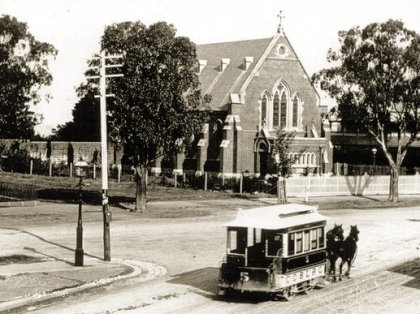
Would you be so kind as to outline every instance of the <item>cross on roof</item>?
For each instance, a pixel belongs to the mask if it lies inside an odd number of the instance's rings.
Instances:
[[[282,10],[280,10],[278,15],[277,16],[279,19],[279,23],[277,31],[280,34],[284,33],[283,32],[283,20],[285,17],[283,14]]]

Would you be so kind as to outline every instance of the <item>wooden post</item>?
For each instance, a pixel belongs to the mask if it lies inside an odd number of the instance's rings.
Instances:
[[[69,163],[69,177],[72,178],[73,176],[73,163]]]
[[[204,191],[207,191],[208,182],[207,184],[208,177],[208,173],[206,171],[204,174]]]
[[[240,177],[240,184],[239,193],[242,194],[243,192],[243,175],[241,172]]]
[[[174,175],[175,180],[174,185],[175,188],[177,188],[177,172],[175,172]]]
[[[34,174],[33,173],[33,159],[31,159],[30,162],[30,175]]]
[[[122,169],[121,164],[118,164],[117,167],[118,174],[116,175],[118,176],[117,179],[118,183],[122,182],[121,181],[121,175]],[[146,181],[147,183],[147,180]]]
[[[96,179],[96,164],[93,164],[93,179]]]
[[[52,162],[50,158],[49,160],[49,177],[53,176],[52,175]]]

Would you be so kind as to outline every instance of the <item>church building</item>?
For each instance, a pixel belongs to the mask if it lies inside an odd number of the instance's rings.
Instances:
[[[327,107],[321,105],[318,93],[284,32],[281,22],[274,37],[260,39],[197,45],[198,61],[197,71],[201,84],[202,95],[208,99],[211,110],[210,120],[205,125],[199,137],[194,140],[191,149],[186,149],[183,154],[178,154],[175,167],[179,171],[188,169],[202,172],[207,171],[222,173],[227,176],[237,173],[246,172],[264,175],[268,173],[275,174],[275,156],[271,145],[278,129],[297,132],[289,154],[299,154],[292,171],[298,173],[326,173],[332,170],[332,147],[329,136],[329,123],[321,118],[327,113]]]

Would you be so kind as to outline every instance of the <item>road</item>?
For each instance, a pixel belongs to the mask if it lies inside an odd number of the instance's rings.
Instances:
[[[329,225],[342,222],[347,235],[351,225],[357,224],[360,231],[357,256],[352,273],[352,278],[336,284],[332,284],[323,289],[313,291],[308,295],[301,295],[289,302],[271,300],[263,295],[246,294],[223,299],[216,296],[218,267],[224,252],[226,236],[222,224],[235,216],[235,209],[262,205],[257,202],[242,199],[191,202],[152,203],[149,208],[162,207],[172,210],[189,208],[211,214],[185,218],[144,218],[139,214],[128,213],[120,209],[113,208],[115,221],[111,223],[112,257],[117,258],[150,262],[165,267],[167,271],[166,275],[147,282],[140,282],[135,278],[45,303],[37,304],[25,309],[34,313],[252,313],[376,313],[420,313],[420,207],[412,208],[348,210],[330,210],[321,212],[329,217]],[[56,256],[71,259],[74,252],[67,249],[74,247],[75,224],[66,222],[59,217],[39,224],[27,225],[22,221],[18,221],[18,229],[27,233],[17,232],[9,235],[10,251],[31,246],[42,252],[42,245],[56,244]],[[97,208],[87,206],[85,210],[86,219],[84,244],[85,253],[98,257],[102,256],[102,225],[100,220],[92,217],[100,214]],[[53,213],[60,211],[67,213],[68,205],[54,205]]]

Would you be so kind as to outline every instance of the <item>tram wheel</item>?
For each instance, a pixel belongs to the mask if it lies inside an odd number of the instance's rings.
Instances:
[[[289,301],[293,299],[295,295],[295,293],[292,288],[294,287],[292,286],[285,288],[283,292],[282,297],[285,299],[283,300]]]

